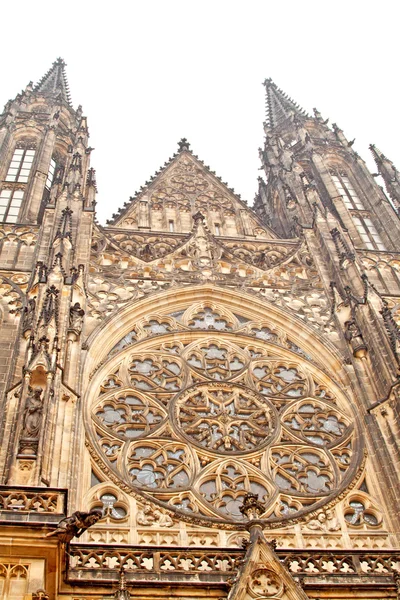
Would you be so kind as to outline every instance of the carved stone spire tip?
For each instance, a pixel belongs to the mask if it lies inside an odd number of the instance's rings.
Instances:
[[[181,138],[181,139],[178,143],[178,152],[187,151],[191,150],[190,149],[190,144],[187,140],[186,138]]]
[[[243,504],[239,508],[240,512],[249,520],[259,519],[265,510],[265,506],[264,503],[260,502],[257,494],[256,494],[250,492],[245,495],[243,499]]]

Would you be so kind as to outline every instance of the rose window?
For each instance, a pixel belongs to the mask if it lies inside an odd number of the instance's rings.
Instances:
[[[214,452],[234,453],[239,452],[249,452],[267,445],[276,432],[276,412],[272,404],[255,392],[239,385],[229,384],[202,383],[190,388],[178,398],[175,404],[176,414],[176,422],[178,429],[194,443]]]
[[[247,492],[255,492],[266,507],[263,519],[273,525],[296,519],[333,501],[355,478],[359,470],[362,454],[353,416],[348,402],[338,387],[314,364],[307,360],[308,354],[295,344],[278,347],[283,335],[270,334],[270,329],[229,314],[219,314],[215,307],[206,305],[188,312],[187,319],[182,311],[165,319],[149,315],[144,325],[137,323],[138,339],[131,336],[128,344],[116,345],[108,360],[97,372],[93,380],[94,400],[89,404],[86,419],[91,451],[99,468],[104,470],[104,478],[169,510],[204,523],[215,521],[233,527],[244,518],[239,509]],[[373,512],[355,504],[348,509],[347,520],[356,523],[373,518]],[[242,328],[243,335],[235,335],[235,329]]]

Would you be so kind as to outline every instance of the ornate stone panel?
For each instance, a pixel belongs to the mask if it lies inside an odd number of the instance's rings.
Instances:
[[[87,444],[102,476],[137,498],[140,503],[149,502],[186,521],[232,528],[238,527],[242,518],[239,508],[247,491],[257,493],[267,507],[263,516],[266,527],[286,526],[342,498],[346,489],[356,481],[364,457],[354,416],[347,400],[333,381],[311,361],[311,357],[282,331],[234,313],[219,305],[200,303],[166,315],[148,314],[114,345],[108,359],[93,372],[86,414]],[[373,518],[374,511],[365,505],[363,510],[354,503],[346,508],[347,521]]]

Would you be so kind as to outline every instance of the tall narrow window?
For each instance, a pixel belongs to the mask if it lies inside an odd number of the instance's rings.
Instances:
[[[35,153],[35,149],[16,148],[13,155],[6,177],[6,181],[13,182],[17,182],[26,183],[28,180],[32,165]]]
[[[331,175],[337,189],[346,207],[351,210],[363,210],[364,207],[347,175],[341,173],[339,174],[333,174]]]
[[[220,229],[220,225],[219,223],[215,223],[214,227],[215,229],[215,234],[216,236],[220,236],[221,234]]]
[[[386,249],[379,234],[376,229],[369,217],[359,217],[353,215],[353,220],[360,236],[367,249],[384,251]]]
[[[0,194],[0,222],[16,223],[24,194],[23,190],[13,190],[3,189]]]
[[[54,178],[56,167],[57,166],[55,161],[52,157],[50,164],[46,180],[45,187],[48,191],[50,191]]]
[[[169,220],[169,230],[170,232],[174,232],[174,222],[173,220]]]

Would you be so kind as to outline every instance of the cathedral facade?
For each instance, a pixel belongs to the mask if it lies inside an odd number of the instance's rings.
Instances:
[[[378,148],[370,146],[378,171],[372,175],[337,124],[330,125],[316,109],[311,117],[270,80],[266,80],[267,116],[264,147],[259,150],[263,173],[252,209],[193,153],[186,138],[179,142],[177,151],[103,227],[96,220],[96,185],[86,116],[71,105],[64,62],[59,58],[43,78],[8,102],[0,116],[0,600],[137,598],[294,599],[400,598],[400,411],[400,174]]]

